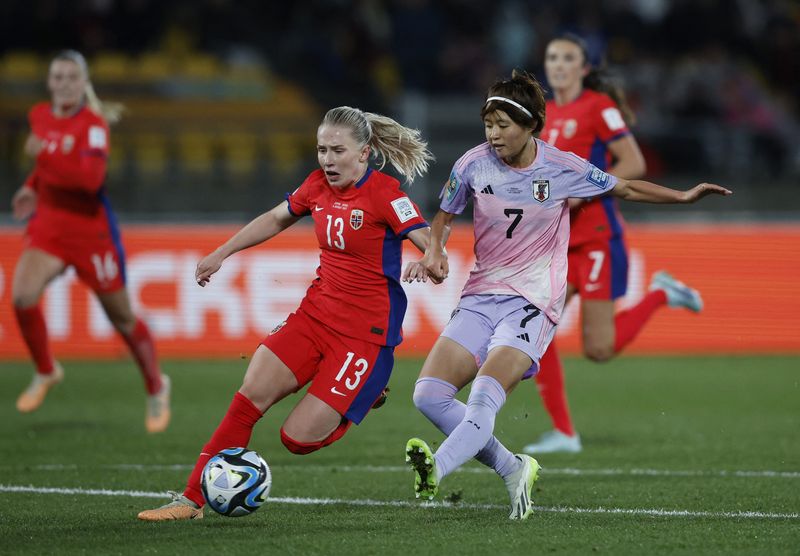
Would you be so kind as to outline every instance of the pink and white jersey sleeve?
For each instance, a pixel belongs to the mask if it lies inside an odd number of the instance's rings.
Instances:
[[[558,323],[563,308],[566,288],[567,254],[569,235],[569,212],[567,201],[569,197],[590,198],[609,192],[616,185],[617,180],[576,155],[563,152],[537,139],[537,156],[532,165],[526,168],[513,168],[504,163],[487,143],[470,150],[456,162],[449,179],[442,192],[441,210],[457,214],[463,212],[469,197],[473,200],[476,263],[461,294],[522,295],[546,314],[554,323]]]

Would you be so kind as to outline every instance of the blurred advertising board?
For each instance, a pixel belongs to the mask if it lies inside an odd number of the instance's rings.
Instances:
[[[619,302],[620,309],[635,303],[646,293],[652,272],[664,269],[702,291],[706,307],[700,315],[681,310],[660,309],[626,353],[662,354],[800,353],[800,299],[796,285],[800,272],[800,225],[660,225],[630,225],[628,236],[630,260],[628,295]],[[127,260],[128,287],[136,311],[149,323],[157,339],[160,356],[186,358],[226,358],[251,355],[261,338],[295,309],[314,275],[318,260],[318,249],[311,228],[292,228],[263,245],[232,256],[205,289],[194,282],[195,263],[238,229],[230,226],[150,226],[127,226],[123,231]],[[70,270],[50,284],[42,303],[56,357],[64,359],[125,357],[128,351],[114,333],[96,301]],[[418,283],[404,285],[410,301],[398,355],[426,355],[454,308],[473,261],[471,226],[456,227],[448,245],[451,271],[449,280],[440,286]],[[22,246],[22,228],[0,228],[0,361],[28,357],[12,313],[11,287],[14,267]],[[571,303],[557,332],[562,353],[580,352],[579,303]],[[417,256],[414,247],[406,241],[405,261]]]

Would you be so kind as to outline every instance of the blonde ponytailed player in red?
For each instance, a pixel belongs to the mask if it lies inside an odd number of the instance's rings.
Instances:
[[[593,361],[607,361],[625,348],[639,333],[657,309],[666,305],[700,312],[702,303],[699,293],[661,271],[653,276],[649,293],[634,307],[615,313],[614,301],[625,295],[627,289],[628,257],[624,234],[624,223],[615,198],[609,194],[590,200],[571,200],[567,303],[577,293],[581,299],[582,342],[584,354]],[[565,35],[550,42],[545,54],[545,69],[554,98],[546,103],[546,122],[540,138],[561,150],[574,153],[618,178],[635,179],[643,176],[646,168],[639,146],[628,128],[634,117],[621,90],[607,81],[601,71],[590,66],[586,44],[576,35]],[[534,454],[557,452],[579,452],[582,448],[580,438],[573,426],[566,398],[562,366],[554,340],[542,358],[536,380],[541,397],[555,429],[544,433],[537,442],[525,446],[524,452]]]
[[[416,205],[400,190],[398,181],[368,165],[371,154],[391,163],[409,181],[426,171],[431,156],[417,131],[406,128],[389,118],[348,107],[330,109],[317,131],[317,149],[319,166],[285,201],[251,222],[218,249],[199,262],[195,278],[201,286],[207,283],[229,255],[268,240],[307,215],[312,218],[321,253],[317,274],[299,308],[265,338],[253,356],[243,382],[220,425],[200,453],[183,493],[161,508],[140,512],[139,519],[153,521],[197,519],[203,516],[200,477],[206,462],[221,449],[237,446],[247,447],[254,425],[271,406],[310,383],[307,393],[300,399],[281,428],[281,440],[290,452],[305,455],[339,440],[353,423],[359,424],[373,406],[379,403],[393,367],[395,345],[399,345],[407,300],[400,283],[402,239],[409,238],[423,253],[429,243],[429,228]]]
[[[153,340],[147,327],[132,311],[125,284],[124,253],[116,220],[105,194],[106,169],[110,146],[108,124],[119,120],[121,106],[100,102],[93,90],[84,57],[76,51],[66,50],[55,56],[49,68],[48,81],[52,101],[35,105],[28,114],[31,130],[24,152],[36,161],[33,171],[12,199],[13,216],[20,221],[29,217],[24,249],[16,267],[12,286],[14,309],[21,333],[34,361],[37,371],[31,384],[17,399],[17,409],[24,413],[32,412],[41,406],[49,390],[63,379],[63,368],[51,355],[46,324],[39,304],[42,294],[50,282],[71,266],[83,282],[94,291],[110,321],[130,349],[141,371],[147,392],[146,427],[149,432],[162,432],[170,421],[170,385],[168,377],[161,373]]]

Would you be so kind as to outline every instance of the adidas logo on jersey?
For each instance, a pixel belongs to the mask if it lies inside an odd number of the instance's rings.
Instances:
[[[528,333],[524,333],[517,336],[516,337],[529,343],[530,343],[530,341]]]
[[[494,195],[494,192],[491,185],[489,185],[480,191],[480,192],[484,194]]]

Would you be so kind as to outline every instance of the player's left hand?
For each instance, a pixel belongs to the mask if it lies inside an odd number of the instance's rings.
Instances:
[[[415,261],[407,264],[403,273],[402,281],[410,283],[415,281],[420,282],[427,282],[428,278],[435,284],[440,284],[443,280],[431,275],[425,267],[420,261]]]
[[[716,184],[708,183],[700,183],[691,189],[684,192],[683,195],[683,201],[686,203],[693,203],[708,195],[715,194],[726,196],[730,195],[734,192],[726,188]]]
[[[427,282],[427,270],[417,261],[407,263],[402,276],[402,281],[410,283],[415,281],[420,282]]]

